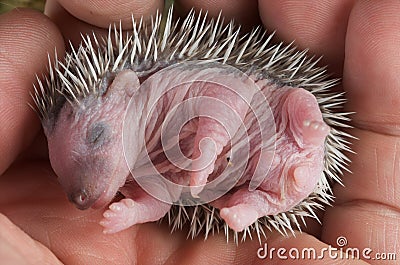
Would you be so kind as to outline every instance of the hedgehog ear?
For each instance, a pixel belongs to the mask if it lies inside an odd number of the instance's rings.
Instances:
[[[134,95],[139,88],[140,87],[140,83],[138,77],[134,71],[130,70],[123,70],[116,75],[106,94],[107,96],[111,96],[115,94],[119,94],[119,97],[122,93],[123,94],[130,98]]]

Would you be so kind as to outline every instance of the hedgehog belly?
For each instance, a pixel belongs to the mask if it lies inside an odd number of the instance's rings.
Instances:
[[[222,64],[198,62],[188,62],[168,67],[148,77],[132,98],[125,117],[130,121],[128,130],[145,127],[143,135],[139,136],[135,141],[146,143],[140,155],[132,155],[128,153],[127,157],[137,157],[131,169],[135,181],[121,189],[126,198],[111,205],[102,223],[107,231],[115,232],[135,224],[157,220],[164,216],[170,209],[171,204],[180,204],[190,201],[190,206],[207,203],[220,210],[220,215],[232,230],[239,232],[252,224],[260,217],[277,214],[289,210],[306,198],[316,187],[323,174],[324,164],[324,143],[330,129],[323,121],[321,112],[314,96],[304,89],[285,86],[279,87],[268,79],[255,80],[255,76],[248,76],[236,69]],[[131,152],[130,146],[124,147],[125,152]],[[141,115],[130,115],[130,113],[141,113]],[[133,145],[140,146],[140,142]]]

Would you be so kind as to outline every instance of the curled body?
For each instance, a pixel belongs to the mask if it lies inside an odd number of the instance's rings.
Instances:
[[[51,164],[70,200],[80,209],[108,207],[100,223],[107,234],[117,232],[136,224],[155,221],[167,216],[174,229],[181,226],[186,220],[176,213],[178,208],[198,219],[198,225],[189,230],[194,237],[203,229],[206,234],[222,227],[228,227],[237,233],[259,228],[259,224],[281,230],[299,228],[298,218],[315,215],[312,210],[332,201],[330,182],[340,180],[340,172],[346,167],[347,157],[341,152],[348,149],[346,138],[351,137],[337,128],[346,127],[348,113],[340,113],[336,109],[344,103],[343,95],[329,90],[338,81],[328,79],[323,68],[316,67],[316,60],[288,45],[270,43],[272,36],[258,29],[242,36],[232,23],[225,26],[221,18],[207,22],[205,16],[192,12],[181,24],[173,22],[171,9],[164,28],[160,27],[161,16],[157,16],[150,27],[133,20],[133,32],[127,38],[121,31],[114,28],[106,39],[98,41],[95,35],[85,37],[81,46],[66,56],[65,62],[57,61],[51,68],[49,77],[43,82],[39,81],[34,97],[48,141]],[[119,201],[113,201],[117,192],[125,197]]]

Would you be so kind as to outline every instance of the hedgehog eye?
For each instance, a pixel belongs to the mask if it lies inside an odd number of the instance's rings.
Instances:
[[[95,123],[97,124],[93,125],[91,129],[90,128],[87,136],[87,140],[89,144],[97,146],[101,146],[104,142],[106,137],[106,128],[107,126],[102,123]]]

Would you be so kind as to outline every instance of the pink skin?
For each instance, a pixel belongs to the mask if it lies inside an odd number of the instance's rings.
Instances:
[[[192,195],[197,196],[202,190],[207,181],[208,177],[214,170],[214,165],[218,155],[220,155],[224,147],[232,137],[226,129],[220,122],[220,121],[224,122],[225,127],[230,122],[222,118],[218,120],[207,117],[200,117],[194,143],[194,147],[192,157],[193,161],[192,168],[193,171],[190,176],[190,183]],[[229,111],[235,112],[242,121],[247,113],[249,107],[245,100],[231,90],[214,84],[208,84],[202,94],[203,96],[213,98],[218,100],[232,108],[221,115],[228,115]],[[215,112],[215,101],[205,101],[200,105],[203,110],[211,109]],[[234,123],[235,119],[231,119],[232,123],[228,125],[231,131],[236,131],[239,125]],[[219,116],[214,113],[210,113],[210,116],[214,117]],[[210,163],[205,167],[200,166],[208,163]]]
[[[171,205],[163,202],[149,195],[138,186],[133,183],[130,183],[122,188],[121,192],[127,197],[118,202],[112,203],[109,207],[103,214],[104,219],[100,223],[104,228],[103,232],[107,234],[119,232],[133,225],[143,223],[155,221],[159,220],[163,216],[171,209]]]
[[[44,124],[44,128],[48,141],[50,161],[55,172],[69,199],[80,209],[86,209],[90,207],[100,208],[111,201],[130,173],[122,151],[122,140],[119,136],[122,130],[124,111],[128,103],[130,98],[140,84],[137,77],[132,71],[119,73],[105,94],[99,97],[95,96],[89,96],[80,105],[65,103],[59,113],[55,124]],[[111,154],[114,159],[108,159]]]
[[[220,208],[220,215],[231,228],[236,231],[241,231],[262,216],[278,214],[291,208],[300,202],[312,192],[318,180],[321,176],[323,169],[324,141],[329,132],[329,127],[323,121],[316,99],[308,92],[302,89],[292,89],[293,91],[288,90],[286,98],[279,111],[282,115],[277,117],[277,122],[280,126],[277,130],[286,130],[288,135],[292,135],[294,141],[293,146],[299,148],[296,154],[290,154],[280,148],[280,144],[286,145],[290,145],[290,139],[282,143],[278,140],[275,161],[272,165],[270,177],[265,179],[257,191],[250,191],[247,189],[240,189],[228,198],[222,198],[214,202],[214,206]],[[265,152],[266,157],[261,157],[260,161],[271,159],[270,154]],[[286,161],[281,161],[284,156]],[[302,157],[300,162],[298,157]]]
[[[52,125],[49,120],[43,122],[48,140],[50,158],[53,168],[70,199],[81,209],[103,207],[112,201],[119,190],[126,198],[112,203],[104,213],[101,223],[105,233],[115,233],[136,224],[155,221],[163,217],[170,209],[171,203],[179,198],[180,189],[173,190],[171,200],[166,201],[152,196],[135,182],[140,178],[148,180],[150,187],[159,185],[144,174],[148,168],[144,146],[148,145],[150,156],[157,160],[155,166],[162,176],[176,183],[189,184],[193,198],[198,196],[209,179],[216,179],[222,167],[229,166],[225,159],[227,146],[239,128],[241,120],[246,120],[252,100],[261,101],[263,97],[254,96],[253,82],[235,80],[235,75],[216,67],[199,67],[198,71],[193,71],[193,65],[187,72],[185,66],[180,66],[163,73],[154,79],[150,78],[141,86],[134,71],[126,70],[117,74],[105,93],[99,96],[92,95],[85,98],[80,105],[65,103]],[[235,192],[230,192],[210,203],[220,210],[220,215],[233,230],[240,231],[254,222],[260,217],[289,210],[312,192],[323,171],[324,142],[330,128],[323,122],[319,107],[313,95],[303,89],[287,87],[277,88],[269,83],[258,82],[270,104],[274,117],[264,121],[263,128],[274,129],[271,124],[276,123],[277,150],[264,152],[255,151],[242,178],[238,183]],[[163,159],[158,130],[167,112],[176,104],[186,99],[200,95],[206,99],[194,104],[193,110],[199,118],[197,122],[189,122],[183,129],[184,136],[180,138],[186,153],[191,154],[192,163],[191,170],[180,168]],[[253,192],[246,184],[255,173],[262,177],[262,182]],[[145,126],[143,121],[158,98],[162,99],[156,107],[155,116],[149,116]],[[214,75],[212,82],[194,83],[188,86],[185,81],[195,79],[203,80]],[[256,137],[250,140],[250,148],[259,148]],[[168,84],[176,84],[176,89],[164,94]],[[161,193],[170,194],[161,183]],[[219,85],[223,80],[230,88]],[[254,121],[247,125],[253,131]],[[130,177],[130,169],[135,173],[135,178]],[[130,108],[123,123],[128,104]],[[225,109],[227,105],[232,110],[228,113]],[[257,168],[258,158],[261,164]],[[171,119],[172,124],[178,119]]]

